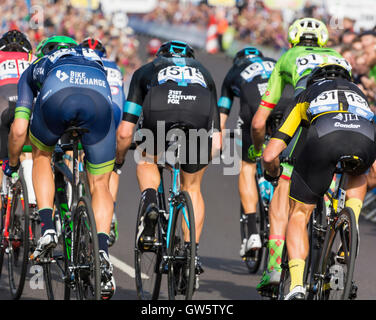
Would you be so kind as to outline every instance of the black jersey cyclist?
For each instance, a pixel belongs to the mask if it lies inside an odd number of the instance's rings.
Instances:
[[[271,58],[265,57],[261,51],[255,47],[246,47],[236,53],[232,66],[226,75],[222,85],[221,94],[218,103],[221,121],[221,129],[223,133],[224,131],[227,119],[232,107],[235,96],[240,99],[240,110],[237,124],[237,128],[241,130],[241,140],[235,144],[240,147],[238,151],[242,161],[239,176],[239,180],[238,184],[241,202],[245,213],[243,217],[248,225],[248,234],[246,239],[243,239],[240,250],[240,255],[244,256],[251,250],[256,250],[261,248],[261,240],[256,225],[256,211],[258,199],[256,183],[254,178],[256,170],[255,161],[248,158],[248,149],[252,145],[251,130],[251,124],[253,116],[256,112],[260,104],[262,95],[265,93],[269,78],[274,68],[276,61]],[[279,111],[282,112],[280,103],[274,110],[275,113]]]
[[[212,148],[219,151],[221,143],[219,117],[215,84],[210,74],[195,58],[193,49],[186,43],[179,41],[168,41],[163,44],[158,51],[157,56],[153,61],[143,66],[135,72],[132,78],[122,121],[117,134],[117,151],[116,166],[124,161],[125,154],[131,144],[134,128],[139,119],[139,129],[136,133],[135,138],[143,128],[152,133],[152,139],[146,139],[147,153],[150,157],[158,156],[165,151],[164,147],[167,143],[162,145],[171,126],[177,123],[184,123],[186,127],[198,130],[202,129],[209,133],[215,130],[207,145],[197,141],[197,148],[190,147],[192,140],[187,139],[186,160],[181,159],[181,167],[182,189],[189,192],[192,199],[195,216],[196,230],[196,243],[198,244],[203,226],[204,218],[204,202],[201,192],[201,182],[206,168],[210,160]],[[156,193],[161,179],[155,162],[139,161],[137,168],[137,173],[140,189],[145,200],[145,222],[140,227],[137,239],[154,239],[154,224],[158,211],[156,207],[157,200]]]
[[[263,158],[267,172],[272,176],[278,176],[280,170],[278,156],[289,142],[300,125],[308,127],[307,137],[301,152],[298,157],[292,175],[289,195],[291,200],[286,239],[289,256],[289,264],[291,279],[290,292],[285,299],[304,299],[305,291],[303,280],[304,267],[309,248],[306,224],[319,198],[323,196],[330,186],[337,163],[342,156],[355,156],[362,159],[363,163],[354,174],[349,176],[346,192],[346,206],[352,208],[358,221],[367,187],[365,172],[374,162],[376,155],[374,116],[363,93],[352,81],[349,71],[341,65],[328,63],[315,68],[307,79],[307,89],[301,94],[292,110],[287,117],[264,151]]]

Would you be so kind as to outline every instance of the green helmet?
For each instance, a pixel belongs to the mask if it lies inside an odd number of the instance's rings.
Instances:
[[[289,28],[288,33],[288,41],[295,46],[297,44],[301,41],[303,37],[306,38],[314,38],[317,42],[317,44],[321,47],[325,46],[329,38],[329,34],[327,29],[324,23],[319,20],[312,18],[304,18],[296,20]]]
[[[42,57],[57,49],[68,48],[74,47],[78,45],[78,43],[73,39],[69,37],[65,36],[52,36],[52,37],[42,40],[38,45],[36,49],[36,53],[37,57]]]

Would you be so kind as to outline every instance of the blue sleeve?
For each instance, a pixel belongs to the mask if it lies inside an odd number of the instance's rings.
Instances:
[[[23,72],[18,83],[18,98],[16,106],[15,114],[15,118],[23,118],[29,120],[31,114],[34,98],[37,94],[37,90],[33,84],[33,76],[34,64],[32,64]]]

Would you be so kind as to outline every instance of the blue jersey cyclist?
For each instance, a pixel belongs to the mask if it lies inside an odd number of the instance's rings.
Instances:
[[[124,85],[123,76],[115,61],[108,59],[105,47],[99,39],[89,38],[84,39],[80,46],[94,50],[101,58],[105,69],[107,73],[107,80],[110,86],[113,103],[113,110],[115,122],[115,127],[117,128],[122,118],[122,110],[126,100],[124,92]],[[109,246],[112,246],[118,238],[117,220],[115,212],[117,195],[119,184],[119,176],[121,171],[116,167],[111,175],[110,182],[110,191],[112,195],[114,204],[114,211],[109,238]]]
[[[77,42],[68,37],[55,36],[43,41],[37,48],[37,54],[40,58],[30,65],[21,76],[18,86],[18,98],[15,114],[15,119],[10,131],[9,142],[9,157],[10,173],[17,171],[19,164],[19,156],[26,138],[30,119],[29,137],[33,147],[33,182],[41,220],[42,232],[36,249],[30,258],[36,259],[47,250],[56,246],[57,238],[52,218],[54,198],[54,183],[51,165],[51,158],[54,147],[66,129],[72,125],[86,128],[90,131],[83,135],[81,141],[85,152],[86,164],[92,197],[92,204],[97,226],[102,274],[102,298],[110,298],[115,290],[115,283],[112,274],[112,266],[108,257],[108,239],[113,211],[113,206],[111,194],[109,190],[109,180],[114,164],[116,146],[115,123],[113,115],[113,105],[110,87],[107,81],[105,69],[100,58],[93,50],[76,46]]]

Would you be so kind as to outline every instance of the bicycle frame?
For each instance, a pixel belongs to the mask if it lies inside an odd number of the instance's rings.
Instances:
[[[9,231],[10,219],[12,202],[13,198],[13,194],[14,188],[12,184],[15,183],[14,178],[9,178],[5,176],[3,178],[2,186],[2,190],[3,206],[2,211],[5,207],[5,216],[4,227],[2,231],[3,233],[3,237],[8,241],[13,239],[8,238],[10,237]],[[24,210],[25,208],[23,195],[21,192],[20,196],[23,209]],[[29,226],[29,232],[31,232],[31,226]],[[30,236],[32,236],[32,233],[30,233]],[[5,190],[7,190],[6,194]]]
[[[175,160],[177,160],[174,166],[167,164],[172,170],[171,177],[172,181],[172,185],[170,189],[168,201],[169,203],[169,214],[168,218],[167,237],[167,248],[169,248],[169,241],[171,230],[172,219],[174,212],[174,207],[177,207],[177,209],[180,209],[182,205],[177,198],[179,195],[181,190],[180,177],[180,162],[178,161],[180,154],[180,145],[179,143],[177,148]],[[185,207],[182,208],[184,219],[188,228],[190,228],[188,219]],[[162,187],[163,189],[163,180],[161,180]]]

